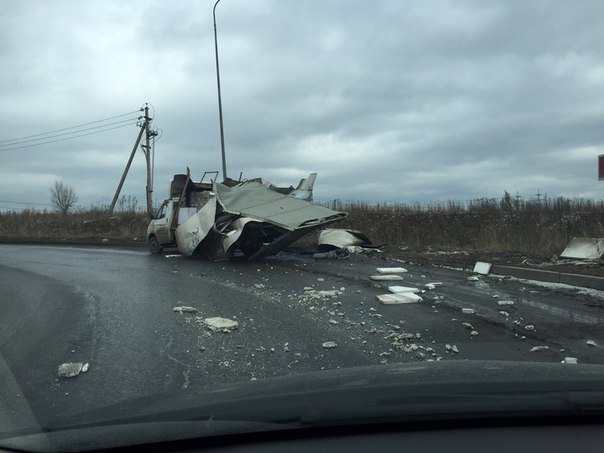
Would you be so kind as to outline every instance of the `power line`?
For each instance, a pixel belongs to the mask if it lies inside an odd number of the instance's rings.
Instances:
[[[112,130],[129,126],[136,124],[136,121],[130,123],[101,130],[73,136],[44,142],[26,145],[3,149],[0,149],[0,152],[4,152],[21,149],[34,147],[52,143],[60,142],[63,141],[91,135],[106,132]]]
[[[5,200],[0,200],[0,203],[5,203],[23,205],[28,205],[47,206],[52,206],[48,203],[28,202],[13,201]]]
[[[59,134],[38,138],[33,138],[26,140],[17,141],[13,143],[5,144],[0,143],[0,147],[7,146],[22,145],[20,144],[26,143],[33,142],[55,138],[68,135],[76,134],[92,130],[103,128],[117,124],[121,124],[138,120],[138,118],[130,118],[128,119],[93,127],[70,132],[66,132]]]
[[[122,114],[98,120],[69,127],[36,134],[10,139],[0,140],[0,143],[13,142],[25,139],[51,134],[77,128],[94,124],[107,121],[118,118],[134,114],[140,112],[141,110],[131,112]]]

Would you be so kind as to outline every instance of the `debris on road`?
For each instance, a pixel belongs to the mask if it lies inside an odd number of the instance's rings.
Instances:
[[[402,292],[404,293],[384,294],[375,296],[381,304],[387,305],[406,304],[412,303],[416,303],[422,301],[422,298],[416,294],[409,292]]]
[[[58,378],[69,378],[77,376],[81,373],[84,366],[83,362],[70,362],[61,364],[58,368]],[[88,368],[87,366],[86,370],[87,372]]]
[[[397,293],[416,293],[420,292],[420,289],[412,287],[396,286],[389,286],[388,289],[391,292],[396,294]]]
[[[371,280],[376,281],[402,281],[403,277],[399,275],[393,274],[383,274],[381,275],[373,275],[369,277]]]
[[[333,341],[327,341],[322,344],[322,347],[326,349],[332,349],[337,347],[337,343]]]
[[[459,353],[459,351],[456,345],[445,344],[445,348],[447,352]]]
[[[350,252],[360,251],[356,247],[361,249],[366,248],[374,249],[376,248],[365,234],[357,230],[328,228],[320,232],[318,240],[318,246],[320,251],[327,251],[335,249],[346,249]]]
[[[188,306],[176,306],[173,308],[173,312],[184,313],[197,313],[198,311],[196,308]]]
[[[491,263],[482,262],[478,261],[475,265],[473,272],[476,273],[484,275],[488,275],[490,272],[492,266]]]
[[[571,240],[560,256],[561,258],[580,259],[592,261],[596,261],[601,258],[604,250],[604,238],[575,238],[577,237],[571,239]]]
[[[592,340],[587,340],[586,343],[587,345],[595,347],[596,345],[597,347],[597,345],[596,341]]]
[[[376,271],[380,274],[395,274],[408,273],[407,269],[400,267],[389,267],[385,268],[376,268]]]
[[[529,352],[538,352],[546,350],[550,349],[549,348],[548,346],[536,346],[532,348],[531,348]]]
[[[204,323],[210,330],[215,332],[219,331],[227,333],[231,332],[233,330],[238,328],[239,324],[238,322],[227,318],[219,317],[212,317],[210,318],[205,318],[203,321]]]
[[[474,309],[468,308],[462,308],[462,313],[467,314],[473,314],[475,313]]]

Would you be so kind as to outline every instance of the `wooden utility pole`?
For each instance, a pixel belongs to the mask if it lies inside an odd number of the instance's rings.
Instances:
[[[145,133],[145,145],[141,145],[146,160],[147,174],[146,199],[147,211],[150,217],[153,217],[152,196],[153,191],[152,182],[152,171],[151,167],[152,155],[154,151],[150,144],[150,139],[158,134],[150,129],[150,124],[152,120],[149,116],[149,108],[148,104],[145,104],[143,122],[140,126],[141,128],[136,140],[128,161],[112,201],[109,211],[112,213],[119,196],[126,177],[137,149],[142,139],[143,133]]]

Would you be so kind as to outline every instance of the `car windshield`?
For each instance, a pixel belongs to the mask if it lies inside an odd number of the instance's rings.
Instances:
[[[247,432],[311,419],[345,409],[362,418],[363,386],[391,377],[388,385],[447,381],[447,372],[487,382],[484,363],[502,363],[498,377],[547,376],[574,383],[582,367],[604,365],[603,204],[599,179],[604,179],[604,3],[600,1],[447,1],[226,0],[210,2],[100,1],[96,2],[5,0],[0,17],[0,340],[0,446],[39,450],[37,434],[54,435],[50,449],[69,449],[59,434],[67,430],[97,442],[94,447],[137,444],[137,438],[88,430],[123,424],[165,423],[145,433],[155,440]],[[336,398],[352,385],[358,387],[359,407],[335,404]],[[193,423],[169,433],[165,422]],[[408,369],[407,378],[394,379],[395,370]],[[421,367],[434,377],[414,375]],[[413,404],[399,406],[412,415]]]

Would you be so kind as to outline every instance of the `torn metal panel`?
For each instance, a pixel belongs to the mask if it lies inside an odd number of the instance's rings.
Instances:
[[[296,199],[273,190],[257,182],[246,182],[236,187],[229,187],[216,183],[214,189],[216,196],[224,211],[230,213],[251,218],[278,226],[290,231],[309,226],[317,226],[346,217],[346,213],[334,211],[326,207],[315,205],[303,200]]]
[[[573,238],[560,256],[562,258],[592,260],[599,260],[604,253],[604,238]]]
[[[214,225],[216,214],[216,208],[217,204],[215,198],[211,198],[196,214],[191,216],[184,221],[175,231],[176,241],[179,250],[183,255],[190,256],[194,254],[196,249],[201,242],[208,234]]]
[[[270,184],[260,180],[244,182],[234,186],[214,183],[213,188],[214,196],[195,214],[182,223],[176,230],[176,240],[179,250],[185,255],[202,254],[213,260],[223,260],[231,258],[238,249],[250,259],[256,259],[276,253],[307,233],[321,226],[344,218],[348,214],[329,209],[292,196],[293,191],[283,190],[275,190]],[[298,187],[310,193],[312,189],[316,175],[311,174],[308,180],[302,180]]]
[[[321,231],[318,242],[319,248],[342,248],[356,245],[364,247],[372,247],[373,245],[368,237],[360,231],[347,229],[339,229],[329,228]]]

